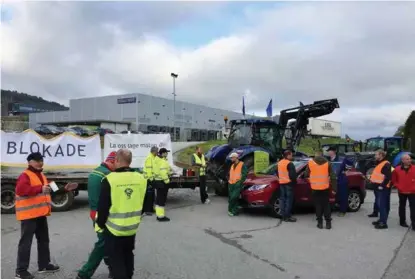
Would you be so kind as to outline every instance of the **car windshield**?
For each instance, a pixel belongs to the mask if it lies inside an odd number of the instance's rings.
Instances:
[[[380,149],[384,149],[384,139],[382,138],[373,138],[368,140],[365,145],[365,151],[370,152],[376,151],[376,150]]]
[[[259,174],[274,175],[276,174],[276,163],[272,164],[268,167],[268,168],[261,172],[259,172]],[[309,161],[293,161],[293,163],[296,169],[297,169],[306,164]]]

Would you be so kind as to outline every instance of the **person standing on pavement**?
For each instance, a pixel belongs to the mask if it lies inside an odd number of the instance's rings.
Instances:
[[[196,170],[199,179],[200,197],[202,204],[208,204],[211,202],[208,198],[208,196],[206,186],[206,162],[205,157],[202,151],[201,147],[196,147],[196,152],[192,155],[191,160],[192,165]]]
[[[90,217],[93,223],[93,227],[95,226],[96,212],[98,207],[98,203],[101,190],[101,182],[114,168],[116,154],[115,150],[109,154],[104,162],[90,173],[88,177],[88,182],[87,186],[88,192],[88,198],[90,209]],[[104,237],[103,233],[97,232],[97,240],[92,251],[89,256],[87,261],[78,272],[77,279],[90,279],[93,275],[103,259],[104,263],[108,266],[108,261],[106,257],[104,257]],[[112,278],[112,275],[110,271],[109,278]]]
[[[165,208],[169,187],[170,180],[171,168],[167,159],[168,154],[170,151],[165,148],[161,148],[159,151],[159,154],[155,161],[154,168],[154,181],[153,185],[156,190],[156,203],[155,208],[157,220],[161,222],[167,222],[171,219],[165,216]]]
[[[386,152],[381,149],[375,152],[376,167],[374,169],[370,177],[370,182],[372,183],[375,194],[375,202],[379,211],[379,220],[372,222],[376,229],[388,229],[387,221],[390,209],[391,182],[392,174],[392,167],[390,163],[386,160]],[[377,215],[375,216],[375,212],[370,215],[370,217],[377,217]]]
[[[313,159],[309,161],[305,171],[304,177],[309,179],[315,205],[316,214],[317,218],[317,227],[322,230],[323,226],[323,214],[326,222],[326,229],[331,229],[332,227],[331,209],[329,200],[330,196],[330,191],[337,191],[337,185],[336,176],[334,172],[330,163],[325,157],[324,159],[322,152],[318,151]]]
[[[18,177],[16,185],[16,202],[15,206],[16,216],[21,225],[21,237],[18,245],[17,260],[17,266],[15,276],[16,279],[32,279],[35,277],[28,271],[30,260],[31,248],[34,234],[36,235],[38,252],[38,269],[39,273],[59,272],[59,266],[52,264],[50,259],[49,238],[47,216],[51,215],[51,195],[50,197],[51,188],[47,179],[43,172],[43,160],[44,156],[38,152],[29,154],[27,158],[28,164],[28,168]],[[75,183],[70,183],[65,186],[66,191],[74,190],[78,185]]]
[[[132,160],[132,152],[126,149],[121,149],[117,151],[115,161],[115,170],[106,176],[103,180],[98,206],[95,230],[104,234],[104,246],[105,252],[108,258],[109,267],[114,279],[132,279],[134,272],[134,256],[133,251],[135,247],[135,236],[141,221],[142,209],[147,186],[147,182],[143,175],[130,168]]]
[[[239,200],[241,189],[242,191],[243,183],[247,176],[248,171],[244,163],[239,160],[239,155],[236,153],[232,153],[230,156],[232,163],[229,173],[229,179],[228,181],[229,185],[228,208],[228,216],[237,216],[239,213]]]
[[[144,165],[144,176],[147,180],[147,190],[144,202],[143,214],[149,216],[153,215],[154,211],[155,190],[154,189],[154,166],[158,151],[158,147],[154,146],[150,148],[150,154],[146,157]]]
[[[293,157],[292,151],[286,150],[283,155],[283,159],[278,162],[276,171],[276,175],[279,179],[280,189],[280,213],[283,221],[288,222],[296,222],[296,218],[292,217],[292,213],[293,193],[293,189],[296,185],[297,176],[296,169],[292,161]]]
[[[392,174],[392,184],[398,189],[399,201],[399,211],[400,225],[403,227],[409,227],[406,221],[406,206],[407,200],[409,201],[410,215],[411,225],[413,230],[415,231],[415,165],[412,163],[411,158],[407,153],[401,157],[402,162],[400,166],[396,167]]]
[[[341,159],[337,154],[337,149],[334,145],[328,148],[329,160],[331,163],[340,162],[341,164],[336,174],[337,180],[337,189],[336,198],[339,204],[339,212],[338,216],[343,218],[346,214],[348,209],[348,182],[346,174],[347,169],[351,167],[351,163],[345,158]]]

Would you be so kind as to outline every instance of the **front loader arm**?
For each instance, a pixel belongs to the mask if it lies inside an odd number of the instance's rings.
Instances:
[[[316,101],[312,104],[304,105],[300,102],[300,106],[283,110],[280,112],[279,123],[280,126],[287,129],[285,135],[287,144],[287,148],[295,151],[299,145],[301,140],[304,136],[307,131],[307,126],[309,122],[309,118],[314,118],[326,115],[332,113],[335,109],[340,107],[337,98],[333,98],[335,99],[331,99]],[[289,120],[295,119],[295,122],[289,124]]]

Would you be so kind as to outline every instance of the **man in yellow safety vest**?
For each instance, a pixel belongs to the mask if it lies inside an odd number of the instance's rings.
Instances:
[[[160,148],[158,156],[155,162],[154,169],[154,181],[153,185],[156,190],[156,203],[155,208],[157,220],[161,222],[167,222],[171,220],[165,216],[165,206],[167,198],[168,190],[169,190],[170,176],[172,172],[168,161],[167,156],[170,151],[165,148]]]
[[[143,175],[130,168],[132,157],[132,152],[124,148],[117,151],[115,159],[115,171],[109,174],[103,179],[96,217],[95,231],[104,233],[106,255],[108,258],[109,267],[114,279],[125,279],[133,277],[134,269],[134,256],[133,251],[135,247],[135,236],[141,221],[141,215],[147,182]]]
[[[211,203],[208,197],[206,186],[206,162],[205,157],[202,151],[201,147],[197,146],[196,148],[196,152],[192,155],[192,165],[196,170],[199,180],[200,195],[201,201],[203,204],[207,204]]]
[[[147,190],[144,201],[143,210],[143,214],[151,216],[154,212],[154,206],[155,192],[153,184],[154,182],[154,166],[158,151],[158,147],[154,146],[150,148],[150,154],[146,157],[143,170],[144,176],[147,180]]]

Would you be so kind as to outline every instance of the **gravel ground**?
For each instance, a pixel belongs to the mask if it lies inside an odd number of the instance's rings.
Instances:
[[[200,205],[197,191],[182,189],[171,191],[169,195],[167,214],[173,220],[169,223],[158,223],[154,217],[145,217],[138,233],[135,254],[135,279],[176,279],[180,278],[199,279],[268,279],[399,279],[414,279],[415,245],[415,232],[407,230],[398,226],[397,207],[397,196],[393,193],[389,229],[381,231],[374,230],[367,215],[370,211],[373,199],[370,191],[366,202],[360,211],[341,218],[334,215],[333,230],[317,230],[313,213],[298,213],[298,223],[282,223],[277,219],[270,218],[262,212],[244,213],[238,217],[227,217],[227,199],[213,196],[211,205]],[[52,261],[61,265],[61,272],[50,275],[40,275],[35,273],[36,278],[75,278],[77,269],[84,263],[95,239],[88,215],[87,198],[82,192],[70,212],[54,213],[49,219]],[[15,266],[16,248],[19,238],[19,225],[13,215],[2,215],[2,265],[1,278],[9,279],[13,278]],[[36,242],[34,240],[30,270],[36,270]],[[107,278],[107,270],[102,264],[93,278]]]

